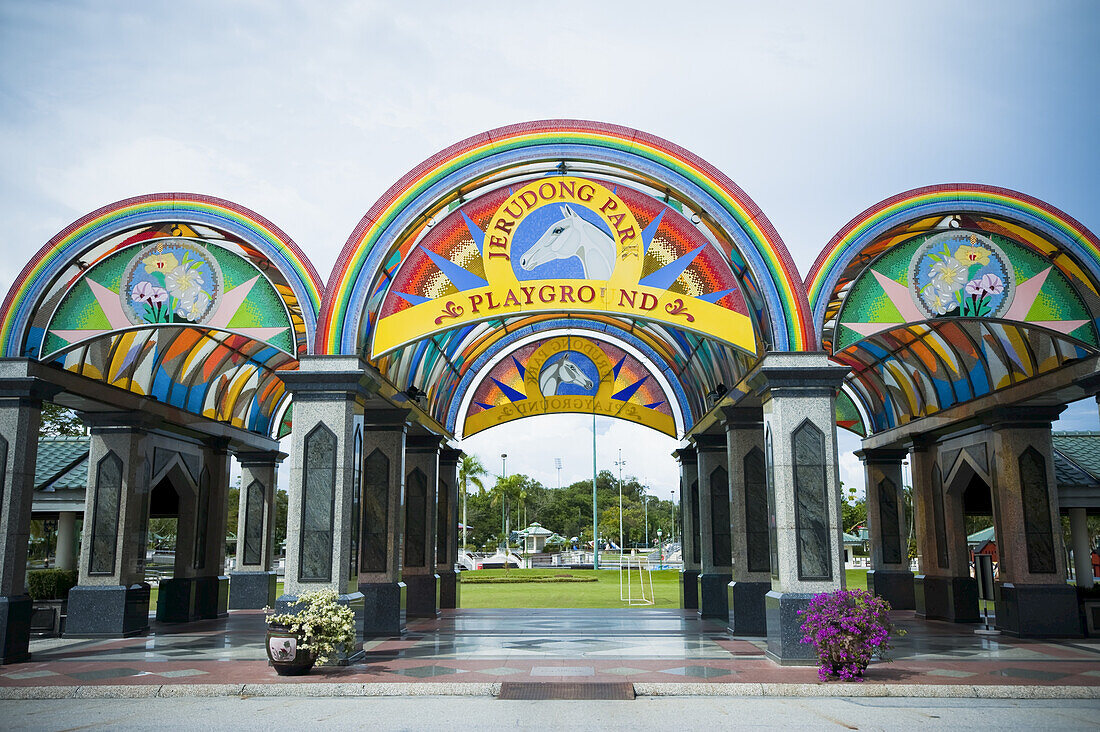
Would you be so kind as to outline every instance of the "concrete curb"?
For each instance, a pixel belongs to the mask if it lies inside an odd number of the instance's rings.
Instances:
[[[692,696],[813,697],[889,697],[1018,699],[1100,699],[1100,686],[1067,686],[949,685],[846,683],[791,684],[781,683],[651,683],[635,682],[634,687],[637,696]]]
[[[189,697],[408,697],[419,696],[498,696],[501,683],[280,683],[276,684],[205,684],[0,687],[0,700]],[[638,697],[685,696],[760,697],[883,697],[1007,699],[1100,699],[1100,686],[998,686],[841,683],[818,684],[744,683],[638,683],[633,684]]]

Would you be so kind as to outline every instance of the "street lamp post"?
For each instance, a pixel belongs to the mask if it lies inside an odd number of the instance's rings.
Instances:
[[[643,500],[645,520],[645,544],[648,549],[649,544],[648,540],[649,538],[648,529],[648,502],[649,498],[648,491],[648,485],[646,488],[646,492],[643,496]]]
[[[502,484],[501,504],[502,502],[502,529],[505,552],[505,564],[507,564],[507,551],[509,543],[507,521],[506,517],[507,513],[507,495]],[[502,480],[507,478],[506,464],[507,454],[502,452],[501,456],[502,462]]]
[[[593,534],[593,568],[599,570],[599,565],[598,522],[597,509],[597,463],[596,440],[596,415],[595,400],[593,400],[592,435],[593,472],[592,483],[592,512]]]
[[[624,549],[624,540],[622,502],[622,468],[625,464],[625,460],[622,459],[621,448],[618,450],[619,460],[614,463],[619,469],[619,528],[620,540],[619,545],[620,557]]]
[[[663,568],[664,554],[664,550],[662,540],[662,531],[659,527],[656,532],[657,536],[660,554],[659,569]]]

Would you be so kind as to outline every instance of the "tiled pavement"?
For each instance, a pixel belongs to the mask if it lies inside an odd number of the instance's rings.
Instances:
[[[405,637],[369,640],[364,646],[366,660],[353,666],[319,668],[304,678],[279,678],[266,663],[263,646],[264,621],[260,612],[236,611],[227,619],[177,626],[155,624],[149,636],[116,640],[53,639],[32,642],[32,661],[0,668],[0,686],[55,686],[304,683],[348,682],[352,683],[550,681],[598,681],[726,683],[816,683],[816,670],[811,667],[779,667],[764,657],[762,639],[734,638],[717,622],[701,620],[693,611],[630,609],[618,610],[462,610],[445,612],[440,619],[410,621]],[[875,663],[867,672],[867,681],[891,684],[923,684],[1100,686],[1100,639],[1040,641],[974,635],[972,627],[916,620],[911,613],[901,612],[894,619],[907,634],[895,641],[894,663]]]

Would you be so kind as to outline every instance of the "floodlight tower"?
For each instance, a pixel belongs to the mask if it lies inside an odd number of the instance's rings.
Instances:
[[[557,486],[560,491],[561,485],[561,481],[562,459],[559,457],[554,458],[555,467],[557,471]]]

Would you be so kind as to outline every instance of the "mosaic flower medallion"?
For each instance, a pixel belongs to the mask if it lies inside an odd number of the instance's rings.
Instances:
[[[129,263],[124,271],[119,292],[124,312],[133,324],[202,324],[217,310],[217,303],[223,287],[222,273],[216,259],[198,243],[188,239],[177,238],[162,240],[140,249]]]
[[[948,317],[1001,317],[1010,306],[1014,292],[1015,275],[1011,263],[1002,249],[989,238],[974,232],[955,230],[931,236],[915,253],[910,263],[909,276],[911,295],[919,310],[930,319]]]

